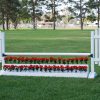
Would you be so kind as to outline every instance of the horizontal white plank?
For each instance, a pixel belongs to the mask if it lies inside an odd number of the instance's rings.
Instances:
[[[81,73],[82,72],[78,73],[70,73],[72,72],[68,73],[62,73],[64,72],[58,73],[44,72],[11,72],[5,71],[1,71],[0,74],[1,75],[15,76],[39,76],[52,77],[69,77],[82,78],[87,78],[88,76],[88,72],[85,72]]]
[[[5,55],[12,56],[19,56],[17,55],[21,56],[25,56],[23,55],[28,56],[34,56],[32,55],[37,56],[35,55],[40,56],[54,56],[52,55],[57,56],[62,56],[60,55],[65,56],[88,56],[92,53],[27,53],[29,52],[25,53],[21,52],[20,53],[12,52],[6,52]]]

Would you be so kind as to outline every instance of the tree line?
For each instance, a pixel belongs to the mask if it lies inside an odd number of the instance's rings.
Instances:
[[[63,2],[67,6],[68,10],[71,13],[72,17],[71,15],[70,19],[74,19],[75,18],[80,19],[80,27],[83,31],[84,22],[86,18],[92,22],[97,20],[98,22],[97,24],[99,28],[100,26],[100,0],[76,0],[78,1],[74,0],[0,0],[0,25],[2,25],[2,29],[5,30],[9,30],[9,23],[13,23],[14,28],[16,29],[18,24],[21,20],[31,20],[33,23],[33,29],[36,29],[36,19],[41,21],[41,16],[45,13],[45,17],[49,20],[47,21],[53,22],[53,27],[54,31],[56,29],[56,25],[55,23],[57,19],[61,19],[63,16],[60,15],[56,8],[57,6],[58,8],[59,4]],[[45,7],[45,9],[50,10],[51,10],[52,16],[52,18],[46,14],[46,12],[43,11],[42,7]],[[95,15],[97,14],[98,16]]]

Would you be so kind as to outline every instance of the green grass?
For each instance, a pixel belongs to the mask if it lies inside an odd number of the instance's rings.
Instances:
[[[69,78],[60,78],[38,77],[26,77],[6,76],[0,76],[0,100],[100,100],[100,68],[96,66],[96,70],[98,74],[98,76],[97,78],[93,80],[89,79]],[[29,30],[17,30],[13,31],[6,31],[6,51],[13,52],[90,52],[90,31],[92,30],[86,30],[82,31],[78,30],[58,30],[54,31],[50,30],[35,30],[37,31]]]
[[[31,30],[24,30],[26,31],[22,30],[20,31],[16,30],[18,31],[7,31],[6,38],[7,39],[6,44],[6,49],[7,51],[26,52],[85,52],[90,51],[90,31],[86,30],[88,31],[82,31],[84,32],[79,31],[71,30],[73,31],[69,30],[70,31],[64,30],[58,30],[54,31],[50,30],[39,30],[35,31]]]

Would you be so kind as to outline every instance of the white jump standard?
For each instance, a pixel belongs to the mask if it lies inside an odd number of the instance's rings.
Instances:
[[[41,76],[58,77],[69,77],[86,78],[95,78],[96,74],[94,66],[96,64],[100,65],[100,29],[95,30],[97,31],[92,31],[91,34],[91,52],[89,53],[32,53],[34,52],[30,53],[26,52],[28,53],[19,52],[21,53],[15,52],[5,52],[5,34],[4,32],[0,32],[0,60],[2,63],[2,70],[0,71],[0,75],[5,75],[22,76]],[[47,63],[41,63],[37,64],[39,63],[33,64],[21,63],[15,64],[17,63],[6,63],[5,58],[7,56],[75,56],[75,57],[79,56],[83,56],[83,57],[87,56],[91,57],[91,64],[89,68],[89,65],[86,63],[74,64],[70,64],[66,63],[66,64],[61,63],[57,64],[59,63],[54,63],[52,64],[51,62]],[[9,70],[8,66],[12,67],[13,65],[13,69]],[[73,68],[73,69],[70,68],[74,67]],[[20,68],[23,67],[22,69]],[[85,69],[86,68],[88,69]],[[30,70],[31,69],[33,70]]]

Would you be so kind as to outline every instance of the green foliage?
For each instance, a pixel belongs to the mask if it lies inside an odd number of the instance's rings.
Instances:
[[[80,19],[81,29],[82,31],[83,29],[83,27],[84,21],[87,16],[91,11],[90,7],[88,6],[89,2],[88,1],[80,0],[77,1],[73,0],[68,0],[71,5],[68,7],[69,11],[72,13],[74,18],[79,18]]]
[[[89,0],[88,5],[91,9],[95,9],[99,7],[100,5],[100,0]]]
[[[87,20],[91,21],[92,22],[96,21],[97,18],[96,17],[94,14],[90,14],[92,15],[87,16]]]
[[[69,0],[69,3],[72,4],[68,7],[70,12],[72,13],[74,17],[79,18],[80,18],[80,16],[82,16],[82,18],[83,18],[87,17],[85,16],[87,12],[88,14],[90,11],[89,7],[88,6],[88,2],[85,2],[84,0],[80,0],[76,1],[74,0]],[[82,10],[81,12],[79,11]],[[71,5],[72,5],[72,6],[71,7]],[[80,14],[81,14],[81,15],[80,15]]]
[[[10,19],[13,23],[16,23],[18,18],[19,14],[20,5],[19,0],[0,0],[0,5],[1,3],[0,10],[0,11],[2,18],[1,18],[3,25],[4,23],[3,22],[7,21],[6,22],[7,29],[10,27],[8,26],[9,24]]]
[[[27,19],[31,18],[30,17],[29,11],[28,8],[28,0],[22,0],[21,4],[20,2],[21,5],[19,14],[20,18],[20,20]]]

